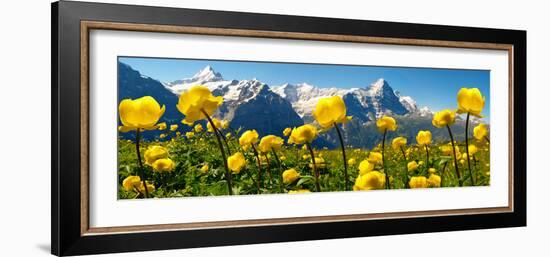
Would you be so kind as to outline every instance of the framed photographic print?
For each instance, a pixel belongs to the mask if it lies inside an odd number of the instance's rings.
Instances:
[[[228,12],[61,1],[52,4],[52,254],[69,255],[181,248],[506,227],[526,226],[526,108],[526,31]]]

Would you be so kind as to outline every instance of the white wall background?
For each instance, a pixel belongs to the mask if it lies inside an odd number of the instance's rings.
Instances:
[[[156,0],[155,4],[159,5],[206,9],[330,17],[439,24],[519,29],[528,31],[528,190],[528,228],[500,229],[330,240],[239,246],[120,254],[116,256],[232,256],[334,256],[353,255],[376,256],[506,256],[522,255],[547,256],[550,251],[547,246],[550,226],[550,170],[547,165],[548,129],[547,99],[550,94],[548,75],[550,54],[549,7],[544,1],[484,1],[474,0],[450,1],[392,0],[368,2],[347,0],[331,1],[298,1],[294,0],[254,1]],[[0,136],[0,256],[45,256],[49,255],[50,229],[50,55],[50,0],[22,0],[5,2],[0,11],[0,23],[2,35],[0,42]],[[154,1],[140,0],[105,0],[109,2],[147,4]]]

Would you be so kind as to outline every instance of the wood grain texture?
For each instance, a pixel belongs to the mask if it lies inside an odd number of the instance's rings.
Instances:
[[[513,45],[475,42],[468,42],[377,37],[290,32],[278,31],[232,29],[182,26],[90,21],[81,21],[81,70],[80,88],[81,92],[81,140],[80,159],[81,167],[80,171],[81,181],[81,236],[90,236],[104,234],[131,233],[182,230],[205,229],[220,228],[280,225],[370,220],[404,218],[427,217],[454,215],[464,215],[498,213],[505,213],[514,211],[513,130],[513,116],[514,112],[513,101]],[[508,86],[509,94],[509,174],[508,207],[460,209],[425,211],[382,213],[347,215],[340,215],[248,220],[219,221],[172,224],[164,224],[112,227],[89,227],[89,97],[89,36],[90,30],[114,30],[148,32],[176,33],[204,35],[248,37],[345,42],[439,47],[504,50],[508,51],[509,61],[509,82]]]

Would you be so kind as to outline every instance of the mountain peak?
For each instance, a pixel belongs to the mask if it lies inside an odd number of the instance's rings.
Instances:
[[[196,80],[197,81],[219,81],[223,80],[223,78],[221,74],[217,72],[209,65],[208,65],[193,76],[192,79]]]

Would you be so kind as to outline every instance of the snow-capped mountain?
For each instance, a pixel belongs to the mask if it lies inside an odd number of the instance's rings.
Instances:
[[[186,78],[166,83],[164,83],[164,86],[175,94],[179,95],[186,90],[195,85],[203,85],[207,87],[212,91],[219,87],[228,85],[234,82],[239,82],[237,81],[229,81],[225,80],[220,73],[214,71],[211,66],[207,66],[194,75],[194,76],[190,78]]]
[[[209,66],[205,67],[190,78],[186,78],[166,83],[162,83],[141,74],[125,64],[119,63],[119,69],[123,69],[122,76],[118,76],[120,84],[125,87],[133,85],[140,90],[121,90],[121,98],[127,92],[132,99],[135,94],[147,94],[159,99],[161,104],[167,104],[167,112],[162,119],[171,122],[182,120],[184,115],[178,112],[175,107],[178,95],[195,85],[203,85],[209,88],[213,94],[224,98],[223,104],[214,115],[218,118],[229,120],[232,128],[255,129],[262,135],[270,134],[281,135],[284,128],[297,126],[313,121],[312,112],[319,99],[336,95],[341,96],[346,104],[347,114],[353,116],[353,121],[347,124],[345,128],[349,144],[359,147],[372,146],[377,139],[376,129],[373,121],[385,114],[403,118],[408,121],[421,119],[423,124],[430,125],[432,112],[426,107],[420,108],[411,96],[401,96],[399,92],[393,90],[387,80],[379,79],[373,83],[362,88],[321,88],[307,83],[287,84],[272,87],[256,79],[244,80],[228,80]],[[337,147],[337,140],[332,130],[321,135],[316,144],[320,146]],[[406,129],[407,124],[400,124],[402,129]],[[131,75],[129,80],[125,77]]]
[[[417,112],[416,102],[409,96],[401,96],[390,87],[387,81],[383,79],[379,79],[368,87],[362,88],[340,89],[342,88],[318,88],[312,85],[306,83],[296,84],[284,84],[273,88],[272,90],[290,102],[300,117],[307,119],[311,114],[317,102],[321,98],[337,95],[342,97],[346,103],[348,110],[348,114],[360,119],[362,122],[366,122],[374,118],[378,118],[385,114],[402,115]],[[369,112],[373,117],[369,118]]]

